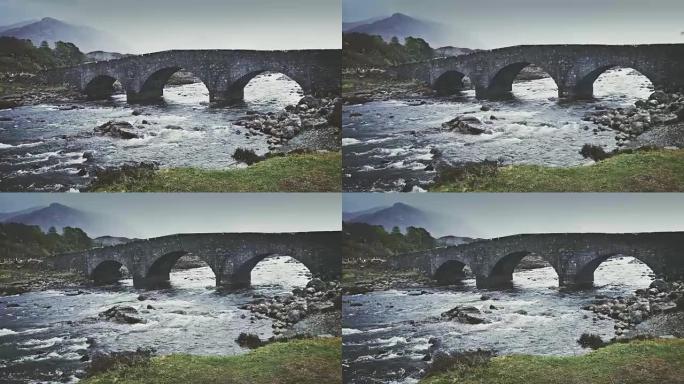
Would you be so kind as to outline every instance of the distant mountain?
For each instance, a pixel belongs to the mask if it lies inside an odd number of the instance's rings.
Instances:
[[[364,223],[374,225],[380,225],[384,227],[386,231],[390,231],[396,226],[405,231],[409,226],[424,228],[429,231],[434,227],[434,223],[430,214],[406,204],[402,203],[396,203],[390,207],[381,207],[359,212],[345,214],[349,219],[345,220],[348,222]]]
[[[38,21],[22,25],[4,30],[0,30],[0,35],[16,37],[22,39],[30,39],[36,46],[40,45],[42,41],[46,41],[53,46],[55,41],[61,41],[74,43],[81,51],[86,52],[99,50],[114,51],[127,51],[126,47],[121,44],[116,38],[102,31],[89,27],[72,25],[50,17],[46,17]]]
[[[15,212],[3,213],[0,214],[0,221],[6,223],[19,223],[29,225],[38,225],[43,231],[47,231],[51,227],[55,227],[59,232],[65,227],[74,227],[79,228],[86,232],[90,237],[112,234],[124,226],[113,218],[102,215],[75,209],[58,203],[53,203],[46,207],[39,207]]]
[[[138,239],[132,239],[124,237],[105,236],[101,236],[96,238],[92,239],[92,241],[95,246],[101,247],[112,246],[127,243]]]
[[[405,15],[401,13],[395,13],[390,17],[355,26],[343,31],[346,32],[355,32],[373,35],[378,35],[388,41],[394,36],[398,37],[401,42],[407,37],[419,37],[425,40],[432,46],[440,46],[454,44],[461,46],[475,47],[480,45],[478,42],[466,33],[458,30],[452,26],[430,21],[422,20]]]
[[[472,242],[478,240],[470,237],[447,236],[443,236],[435,240],[439,246],[455,246]]]
[[[23,214],[28,214],[37,210],[43,209],[45,207],[33,207],[31,208],[25,209],[20,211],[3,213],[0,213],[0,222],[4,222],[5,220],[14,216],[25,215]]]
[[[363,20],[351,22],[343,22],[342,25],[342,32],[346,32],[357,27],[373,23],[380,20],[384,19],[386,17],[373,17],[375,18],[371,18]]]
[[[459,56],[471,53],[477,51],[473,49],[467,48],[462,48],[450,46],[447,46],[434,49],[435,57],[452,57]]]
[[[366,215],[372,214],[379,211],[386,209],[388,208],[386,207],[376,207],[361,211],[351,212],[344,212],[342,213],[343,219],[343,221],[350,222],[352,222],[355,218]]]
[[[36,22],[39,20],[26,20],[28,21],[24,21],[11,24],[10,25],[0,26],[0,32],[12,29],[19,28]]]
[[[86,53],[86,57],[91,61],[106,61],[110,60],[119,59],[128,56],[127,54],[123,54],[115,52],[94,51],[92,52]]]
[[[473,230],[456,217],[437,212],[426,211],[409,205],[404,203],[396,203],[392,206],[376,207],[362,211],[352,212],[343,212],[343,221],[350,223],[363,223],[382,226],[386,231],[390,231],[397,225],[402,231],[411,226],[425,229],[435,237],[456,234],[473,233]],[[457,237],[466,241],[473,239],[464,237]]]

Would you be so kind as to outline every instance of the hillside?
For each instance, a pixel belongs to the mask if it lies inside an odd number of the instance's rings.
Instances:
[[[85,51],[107,50],[108,51],[126,51],[127,49],[114,37],[106,33],[91,27],[73,25],[50,17],[46,17],[41,20],[26,24],[22,24],[2,30],[0,28],[0,35],[31,40],[35,45],[39,45],[45,40],[51,47],[58,41],[71,42]]]

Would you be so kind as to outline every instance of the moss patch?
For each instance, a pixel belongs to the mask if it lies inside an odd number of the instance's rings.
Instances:
[[[297,384],[342,383],[341,362],[341,338],[331,338],[329,339],[310,339],[270,344],[244,355],[224,357],[211,357],[188,355],[172,355],[155,357],[145,364],[118,367],[111,371],[83,380],[83,384],[104,384],[108,383],[127,384],[174,384],[178,383],[191,384],[195,383],[210,384]]]
[[[684,150],[666,150],[662,149],[621,154],[589,166],[560,168],[526,165],[519,165],[500,167],[493,172],[459,172],[458,177],[452,178],[447,175],[441,178],[430,190],[441,192],[466,192],[477,191],[500,192],[665,192],[684,191]]]
[[[582,383],[603,384],[668,384],[681,383],[684,376],[684,339],[660,340],[638,341],[622,344],[614,344],[583,356],[556,357],[542,356],[514,355],[497,357],[480,366],[456,366],[445,373],[436,374],[422,380],[420,384],[471,384],[480,383],[497,384],[512,383],[539,384],[578,384]]]
[[[340,152],[294,154],[282,157],[273,157],[244,169],[224,170],[204,170],[192,168],[182,168],[153,170],[116,175],[105,180],[97,180],[89,190],[99,192],[337,192],[341,191],[341,175],[342,161]]]

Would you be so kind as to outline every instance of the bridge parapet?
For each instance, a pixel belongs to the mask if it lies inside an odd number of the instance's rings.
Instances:
[[[605,71],[614,67],[625,67],[635,69],[648,78],[656,88],[667,90],[679,90],[684,88],[684,44],[650,44],[648,45],[523,45],[476,52],[455,57],[439,58],[420,63],[413,63],[395,67],[389,71],[398,78],[423,81],[442,94],[453,93],[461,89],[463,85],[462,79],[467,76],[475,89],[478,98],[501,98],[510,96],[513,82],[520,71],[527,66],[532,64],[541,68],[555,81],[560,98],[592,98],[594,81]]]
[[[217,286],[233,288],[249,286],[251,271],[258,262],[271,255],[282,255],[291,256],[306,266],[313,275],[325,279],[337,279],[341,276],[340,232],[302,232],[300,233],[229,233],[207,234],[182,234],[135,241],[114,246],[97,248],[81,252],[59,255],[55,266],[60,269],[79,270],[87,277],[98,283],[112,283],[120,278],[119,269],[124,265],[132,275],[135,287],[155,288],[161,286],[168,286],[171,270],[179,258],[187,254],[194,255],[205,261],[215,274]]]
[[[86,63],[73,67],[50,70],[42,74],[48,84],[65,84],[75,87],[93,99],[109,97],[114,91],[113,85],[117,80],[126,91],[128,102],[149,102],[162,98],[164,86],[172,75],[179,70],[189,71],[201,79],[209,91],[211,102],[228,104],[242,101],[244,94],[244,88],[251,79],[266,71],[282,73],[298,83],[305,93],[317,96],[338,96],[340,92],[341,50],[317,50],[267,51],[239,50],[173,50],[126,57],[114,60]]]
[[[617,255],[632,256],[643,262],[653,270],[655,274],[666,279],[684,279],[684,232],[658,232],[653,233],[604,234],[598,233],[523,234],[473,242],[456,246],[445,247],[401,256],[401,266],[419,269],[440,282],[450,283],[463,278],[463,267],[468,266],[476,277],[478,287],[485,288],[507,287],[511,285],[513,271],[524,256],[534,254],[543,258],[553,267],[559,278],[559,286],[593,286],[594,272],[601,263],[610,257]],[[409,262],[413,256],[414,263]]]

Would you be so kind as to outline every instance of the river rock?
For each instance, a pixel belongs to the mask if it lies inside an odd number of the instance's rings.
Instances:
[[[475,135],[479,135],[485,133],[491,133],[488,130],[474,126],[477,125],[481,125],[482,123],[480,120],[473,116],[459,116],[455,118],[442,124],[442,128],[458,132],[464,134]]]
[[[140,138],[140,136],[131,131],[134,129],[133,125],[127,122],[123,121],[109,121],[102,125],[95,128],[94,132],[99,134],[104,135],[110,136],[115,138],[128,139]]]
[[[236,341],[240,346],[252,349],[256,348],[262,345],[264,343],[260,339],[258,335],[243,332],[237,337]]]
[[[482,317],[476,316],[481,314],[480,310],[474,307],[470,306],[458,306],[447,311],[442,313],[440,316],[444,319],[451,321],[457,321],[468,324],[475,324],[488,323],[488,321]]]
[[[102,318],[109,321],[112,321],[124,324],[130,324],[145,323],[144,319],[134,316],[138,314],[138,312],[135,308],[128,306],[120,306],[116,305],[107,310],[102,312],[98,314],[98,317]]]
[[[314,288],[315,291],[321,291],[325,290],[326,286],[325,282],[318,278],[314,278],[308,282],[306,286],[306,288]]]

